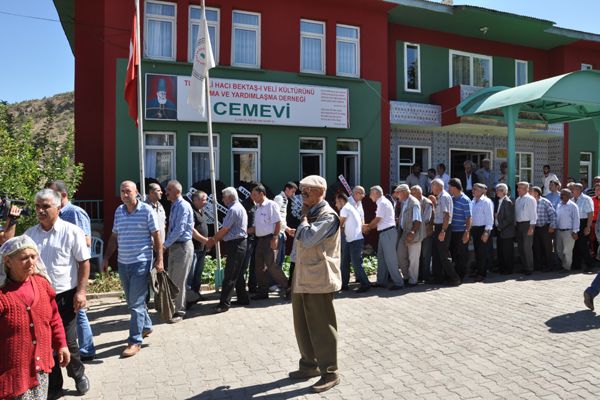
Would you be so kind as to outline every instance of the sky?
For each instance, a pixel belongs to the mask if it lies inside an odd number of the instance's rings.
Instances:
[[[0,47],[2,54],[0,61],[0,99],[11,103],[31,99],[35,99],[73,90],[74,82],[74,58],[61,25],[58,21],[58,16],[52,0],[30,0],[8,1],[0,1]],[[454,5],[468,4],[555,21],[557,26],[600,34],[600,0],[455,0]],[[85,4],[84,0],[80,0],[80,4]]]

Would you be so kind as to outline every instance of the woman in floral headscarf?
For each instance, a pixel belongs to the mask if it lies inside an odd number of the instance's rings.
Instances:
[[[40,259],[36,244],[28,237],[23,235],[8,240],[0,248],[1,266],[0,273],[0,341],[2,348],[0,355],[0,399],[38,400],[47,398],[48,384],[48,375],[54,366],[53,351],[57,351],[60,364],[63,368],[69,363],[70,355],[67,347],[64,329],[55,300],[55,293],[45,273],[44,265]]]

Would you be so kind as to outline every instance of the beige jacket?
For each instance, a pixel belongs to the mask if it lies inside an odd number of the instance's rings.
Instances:
[[[295,260],[295,267],[293,276],[292,289],[292,293],[331,293],[341,290],[340,251],[340,229],[338,228],[334,234],[321,240],[315,246],[307,247],[299,240],[295,240],[296,251]],[[327,216],[332,215],[339,221],[337,213],[327,204],[319,209],[316,215],[309,215],[308,220],[309,224],[314,223]]]

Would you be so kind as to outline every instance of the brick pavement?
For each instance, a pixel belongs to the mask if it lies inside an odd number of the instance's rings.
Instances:
[[[90,316],[99,358],[87,368],[92,388],[86,399],[287,399],[295,398],[360,399],[555,399],[600,398],[600,328],[600,317],[583,309],[582,292],[592,279],[590,275],[568,275],[538,274],[525,281],[514,275],[507,280],[497,277],[493,283],[470,283],[457,288],[438,288],[423,286],[396,292],[378,289],[361,296],[352,294],[341,296],[335,302],[339,327],[339,363],[342,380],[340,385],[321,396],[309,393],[311,381],[297,383],[287,379],[287,372],[295,368],[298,356],[292,325],[291,306],[276,299],[254,302],[250,308],[233,308],[227,313],[212,316],[209,309],[217,302],[216,298],[192,310],[187,320],[175,325],[158,324],[139,355],[129,359],[119,359],[127,333],[128,314],[125,305],[116,299],[91,301]],[[72,395],[74,387],[71,379],[65,382]]]

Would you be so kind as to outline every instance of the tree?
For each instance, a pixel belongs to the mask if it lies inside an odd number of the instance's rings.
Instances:
[[[73,195],[82,178],[83,170],[83,165],[74,161],[73,130],[69,129],[65,140],[59,140],[56,136],[48,135],[43,141],[43,146],[33,136],[31,130],[31,120],[20,126],[15,126],[5,103],[0,103],[0,192],[11,199],[21,199],[27,202],[29,209],[33,210],[35,193],[42,189],[48,181],[60,179],[66,182],[70,191],[69,196]],[[30,216],[24,216],[19,223],[19,231],[36,223],[35,216],[32,211]],[[47,131],[51,131],[50,125]]]

